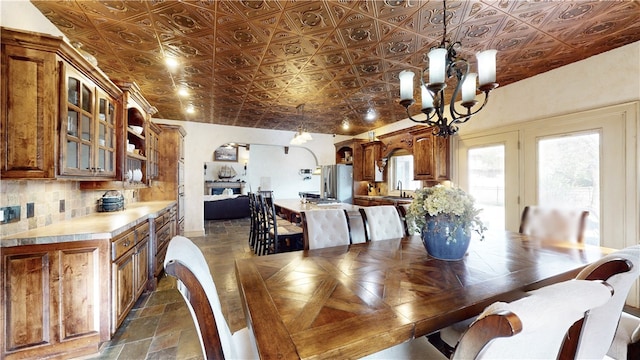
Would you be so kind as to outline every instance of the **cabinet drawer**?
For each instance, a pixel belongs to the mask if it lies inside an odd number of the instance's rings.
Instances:
[[[112,261],[117,259],[131,249],[135,245],[136,239],[134,230],[120,236],[113,240],[112,245]]]
[[[161,248],[167,244],[171,238],[171,228],[170,224],[166,224],[156,231],[156,235],[157,249]]]
[[[168,246],[164,246],[164,247],[159,248],[155,258],[155,272],[154,276],[158,276],[164,269],[164,262]]]
[[[168,219],[165,219],[168,217],[166,212],[164,212],[154,219],[154,222],[156,231],[159,231],[156,229],[158,229],[164,225]]]
[[[143,241],[143,240],[149,236],[150,232],[150,227],[149,222],[146,222],[141,224],[136,227],[136,235],[137,233],[136,241],[139,242]]]

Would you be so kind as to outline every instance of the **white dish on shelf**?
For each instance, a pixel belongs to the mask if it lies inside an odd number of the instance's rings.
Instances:
[[[129,128],[135,133],[139,135],[141,135],[143,131],[143,127],[139,126],[129,125]]]
[[[141,181],[142,179],[142,173],[140,169],[135,169],[133,172],[133,180],[136,181]]]
[[[135,144],[127,144],[127,151],[129,152],[133,152],[135,149]]]

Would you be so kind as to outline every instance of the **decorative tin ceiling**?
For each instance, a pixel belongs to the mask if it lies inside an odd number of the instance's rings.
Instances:
[[[399,72],[408,68],[418,73],[425,65],[426,52],[442,40],[443,9],[441,1],[402,0],[272,1],[249,0],[151,1],[33,1],[31,2],[71,40],[97,59],[99,67],[113,80],[136,81],[149,102],[160,111],[154,117],[227,125],[295,131],[301,125],[311,132],[345,134],[357,134],[407,117],[403,107],[399,105]],[[503,86],[635,41],[640,40],[640,1],[447,1],[447,38],[462,43],[461,54],[475,65],[475,51],[497,48],[497,81]],[[165,64],[165,57],[176,57],[179,67],[171,72]],[[367,122],[365,115],[372,107],[377,113],[377,120]],[[193,103],[196,112],[188,115],[184,108]],[[177,96],[180,87],[188,90],[188,97]],[[298,104],[305,104],[302,115],[295,110]],[[346,118],[351,127],[345,131],[341,125]],[[413,105],[412,114],[419,113],[418,105]]]

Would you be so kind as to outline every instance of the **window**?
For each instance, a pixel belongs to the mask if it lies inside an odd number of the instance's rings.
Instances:
[[[413,159],[413,155],[404,150],[400,150],[394,152],[389,158],[387,166],[389,167],[388,174],[388,194],[401,196],[400,187],[402,188],[402,192],[409,191],[413,191],[422,187],[421,181],[414,181]]]

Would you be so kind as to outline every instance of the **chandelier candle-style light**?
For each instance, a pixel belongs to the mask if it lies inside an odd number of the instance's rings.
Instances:
[[[422,112],[428,117],[424,120],[414,119],[409,112],[409,107],[415,102],[413,98],[413,84],[414,72],[406,70],[399,73],[400,85],[400,104],[405,107],[409,120],[435,127],[434,134],[444,137],[455,134],[458,130],[457,124],[465,123],[474,115],[484,108],[487,103],[490,91],[498,87],[496,80],[496,50],[485,50],[476,54],[478,65],[478,73],[471,73],[469,61],[458,57],[457,50],[461,45],[460,41],[452,42],[446,39],[446,27],[447,23],[446,10],[446,1],[442,1],[444,5],[443,18],[444,33],[442,41],[439,46],[431,49],[428,54],[429,66],[423,70],[420,80],[421,87]],[[449,111],[450,121],[445,115],[445,97],[446,79],[455,77],[456,85],[449,103]],[[484,101],[479,108],[471,110],[477,103],[476,96],[476,79],[479,85],[477,89],[484,93]],[[462,99],[461,106],[467,110],[459,112],[454,105],[460,92]],[[427,72],[429,77],[426,85],[424,77]]]
[[[309,132],[304,129],[303,125],[300,125],[297,132],[294,135],[294,136],[290,142],[291,145],[300,145],[312,140],[313,139]],[[304,108],[304,104],[301,104],[296,107],[297,111],[300,115],[303,123],[304,121],[304,113],[303,115]]]

